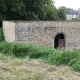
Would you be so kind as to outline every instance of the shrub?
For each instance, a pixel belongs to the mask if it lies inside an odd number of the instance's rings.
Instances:
[[[12,43],[4,42],[0,42],[0,51],[5,54],[12,54],[17,57],[24,57],[28,55],[29,57],[34,58],[40,58],[41,57],[48,56],[48,54],[53,52],[54,49],[47,48],[39,47],[41,46],[36,46],[28,44],[20,43]]]
[[[63,50],[58,50],[51,48],[46,48],[39,46],[31,45],[31,44],[17,43],[10,43],[6,42],[2,41],[4,42],[0,42],[0,52],[1,52],[8,55],[13,55],[17,57],[24,57],[29,56],[31,58],[41,58],[50,64],[57,64],[55,65],[65,64],[70,66],[75,70],[80,71],[80,51],[76,50],[72,50],[68,51],[65,50],[61,51]]]
[[[55,49],[46,48],[38,46],[33,46],[29,49],[32,49],[28,52],[30,52],[29,55],[29,57],[34,58],[43,58],[43,59],[47,57],[48,55],[49,54],[53,52],[54,50]]]
[[[29,55],[27,55],[31,58],[39,58],[41,54],[38,53],[39,47],[33,46],[31,46],[29,50]]]
[[[3,30],[4,29],[0,28],[0,42],[3,41],[4,41],[4,37]]]
[[[78,60],[74,58],[72,59],[71,60],[68,64],[69,66],[73,66],[76,62]]]
[[[80,52],[77,50],[69,50],[71,51],[62,50],[64,51],[60,50],[54,50],[53,52],[49,53],[48,54],[48,55],[43,58],[47,61],[45,62],[47,62],[51,64],[62,65],[60,64],[65,64],[71,66],[78,60],[80,56],[79,55]]]
[[[69,65],[67,64],[73,59],[78,59],[79,57],[79,51],[75,50],[72,50],[68,51],[64,50],[62,53],[61,57],[60,58],[60,62],[63,64]]]
[[[74,65],[72,65],[72,66],[74,70],[79,71],[80,71],[80,58],[79,61],[78,59]]]
[[[60,64],[60,59],[62,52],[63,51],[57,50],[56,49],[53,53],[48,55],[47,59],[50,64],[56,64],[56,65]]]
[[[12,53],[17,57],[26,57],[24,56],[28,55],[28,51],[30,48],[31,47],[27,44],[17,43],[12,43],[11,45],[11,49],[10,47]]]
[[[11,46],[11,44],[9,43],[4,42],[0,42],[0,51],[4,53],[9,53]]]
[[[12,43],[4,42],[0,42],[0,51],[5,54],[12,54],[17,57],[26,57],[24,56],[28,55],[29,50],[28,52],[29,48],[30,50],[30,45],[26,44],[18,43]]]

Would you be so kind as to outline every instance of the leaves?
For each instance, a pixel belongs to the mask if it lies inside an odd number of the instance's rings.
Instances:
[[[5,20],[59,20],[59,18],[63,20],[64,20],[65,13],[64,15],[64,13],[61,9],[57,11],[56,6],[55,8],[54,4],[52,0],[1,0],[0,5],[0,21]]]

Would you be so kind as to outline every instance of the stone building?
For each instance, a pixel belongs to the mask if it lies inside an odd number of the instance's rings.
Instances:
[[[80,49],[80,22],[63,21],[3,21],[3,28],[5,39],[5,41],[10,42],[20,42],[33,44],[47,47],[60,48],[64,47],[64,48],[68,50],[71,49]]]

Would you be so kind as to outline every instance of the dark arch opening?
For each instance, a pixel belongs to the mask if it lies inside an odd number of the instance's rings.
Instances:
[[[54,48],[59,48],[57,49],[65,48],[65,39],[64,34],[60,33],[55,36],[54,44]]]

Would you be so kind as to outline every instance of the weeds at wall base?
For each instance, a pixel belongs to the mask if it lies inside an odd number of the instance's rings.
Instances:
[[[79,71],[80,71],[80,51],[76,50],[68,50],[70,51],[62,50],[58,50],[51,48],[46,48],[39,46],[32,45],[28,44],[16,43],[10,43],[3,41],[4,42],[0,42],[0,52],[6,55],[14,56],[18,58],[25,58],[27,56],[31,58],[40,58],[44,60],[46,62],[50,64],[57,65],[67,65],[73,68],[74,70]]]

